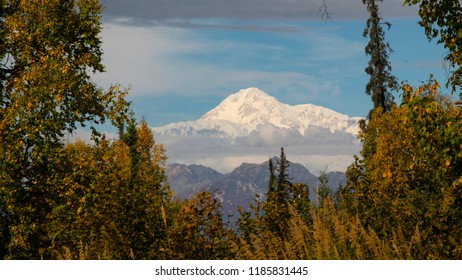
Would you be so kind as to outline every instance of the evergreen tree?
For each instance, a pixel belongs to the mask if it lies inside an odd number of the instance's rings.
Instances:
[[[311,212],[310,214],[311,207],[311,203],[309,195],[310,194],[309,189],[309,184],[295,183],[293,186],[293,199],[292,204],[297,213],[303,221],[307,224],[311,224]]]
[[[319,200],[319,204],[322,205],[323,201],[327,199],[332,199],[333,197],[332,189],[329,187],[327,174],[325,170],[323,170],[318,178],[319,184],[317,187],[317,193],[316,193]]]
[[[393,96],[390,91],[397,87],[397,83],[396,79],[391,73],[391,66],[389,60],[389,52],[392,51],[389,45],[385,40],[385,35],[381,25],[386,25],[389,29],[391,25],[388,22],[382,23],[377,2],[382,0],[363,0],[363,2],[367,7],[370,16],[367,21],[366,28],[364,29],[363,36],[371,38],[365,48],[365,52],[370,58],[368,65],[365,69],[365,71],[370,77],[370,78],[366,86],[366,94],[370,95],[373,103],[374,109],[382,108],[384,112],[389,111],[393,103]]]
[[[273,183],[269,185],[268,191],[266,195],[267,200],[263,207],[262,207],[265,212],[265,217],[264,215],[265,222],[270,231],[278,236],[283,237],[285,233],[285,227],[287,226],[287,222],[290,217],[290,213],[289,208],[292,202],[293,196],[293,186],[289,179],[288,171],[289,163],[285,155],[284,149],[282,146],[279,160],[278,158],[277,175],[274,172],[274,168],[271,158],[269,162],[270,174],[270,182],[273,181]]]
[[[298,219],[304,223],[311,224],[311,202],[309,198],[309,185],[298,183],[293,184],[289,178],[289,162],[286,158],[284,148],[281,148],[280,158],[277,161],[277,167],[273,165],[274,160],[270,158],[268,163],[269,169],[269,183],[268,190],[266,194],[266,201],[256,200],[255,205],[250,205],[251,211],[249,212],[243,211],[239,209],[240,216],[237,223],[238,229],[240,236],[247,244],[251,244],[255,237],[260,237],[281,240],[290,240],[293,238],[291,229],[293,218]]]
[[[277,197],[278,204],[282,206],[287,204],[291,198],[291,192],[292,184],[289,179],[289,174],[288,176],[290,162],[287,161],[283,147],[281,147],[277,170],[278,171],[276,187]]]
[[[268,165],[270,175],[268,185],[268,195],[271,194],[273,194],[275,190],[276,179],[275,176],[275,170],[273,162],[273,158],[272,160],[271,156],[268,162],[269,167]]]
[[[138,140],[136,124],[136,120],[132,119],[129,124],[126,132],[120,131],[122,136],[121,140],[127,145],[129,149],[130,163],[130,169],[129,186],[133,188],[136,183],[137,183],[139,168],[140,156],[137,145]]]

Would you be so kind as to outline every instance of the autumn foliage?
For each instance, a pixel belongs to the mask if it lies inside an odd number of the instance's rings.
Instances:
[[[443,253],[442,257],[460,257],[460,248],[461,228],[460,222],[462,195],[461,189],[462,177],[462,140],[460,118],[461,110],[449,99],[438,94],[438,82],[431,81],[415,89],[407,85],[403,85],[403,103],[386,114],[376,110],[375,115],[360,136],[363,144],[362,154],[348,170],[349,182],[345,189],[345,198],[361,218],[366,226],[370,226],[383,238],[390,236],[392,229],[401,228],[409,240],[418,231],[421,238],[425,240],[425,255],[416,252],[416,257],[430,257],[433,251]]]

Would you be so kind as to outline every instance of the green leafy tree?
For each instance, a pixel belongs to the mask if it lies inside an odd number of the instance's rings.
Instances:
[[[391,73],[391,66],[389,60],[389,53],[392,51],[389,45],[385,40],[385,34],[382,27],[384,24],[390,28],[390,24],[386,22],[382,22],[377,2],[382,0],[363,0],[363,2],[367,7],[370,16],[367,21],[363,34],[364,37],[368,37],[370,39],[365,48],[365,52],[370,58],[368,65],[365,69],[365,71],[370,77],[370,78],[366,86],[366,94],[370,95],[375,109],[380,107],[385,112],[390,110],[393,103],[393,96],[390,90],[397,88],[397,83],[396,79]]]
[[[0,211],[12,218],[8,223],[8,236],[4,257],[9,258],[46,258],[45,251],[52,244],[52,240],[46,233],[45,225],[56,200],[54,187],[62,183],[58,175],[66,171],[62,168],[65,162],[63,137],[66,132],[71,133],[80,125],[92,124],[92,128],[95,133],[94,125],[104,122],[107,118],[114,119],[123,119],[129,104],[123,99],[126,93],[113,86],[108,92],[99,88],[90,80],[90,73],[101,72],[104,68],[101,62],[100,17],[102,7],[97,0],[2,1],[0,5],[0,164]]]
[[[405,0],[403,4],[412,5],[419,5],[419,14],[421,18],[420,25],[425,28],[425,32],[429,40],[433,39],[437,39],[439,44],[441,44],[449,51],[444,58],[451,64],[449,65],[454,69],[447,83],[452,86],[453,91],[462,87],[462,31],[462,6],[460,1],[450,0]]]

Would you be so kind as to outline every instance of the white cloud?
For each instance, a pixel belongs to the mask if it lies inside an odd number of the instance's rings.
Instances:
[[[345,172],[348,167],[355,161],[353,155],[306,155],[298,156],[300,155],[295,155],[291,157],[291,161],[303,164],[311,173],[317,176],[323,171],[331,172],[334,171],[340,171]]]
[[[304,164],[311,172],[315,173],[327,167],[328,171],[345,171],[348,165],[353,162],[353,155],[359,153],[360,145],[357,143],[348,144],[348,140],[341,143],[321,144],[316,144],[309,141],[299,141],[295,143],[281,139],[281,142],[277,141],[268,141],[264,143],[248,141],[237,141],[232,144],[229,140],[209,137],[167,136],[157,136],[156,141],[163,144],[166,148],[169,163],[195,164],[199,164],[210,167],[222,173],[229,173],[243,162],[250,163],[261,163],[265,161],[270,157],[279,155],[280,146],[284,146],[288,161]]]
[[[135,93],[151,93],[161,92],[169,85],[165,84],[170,81],[170,76],[175,75],[175,56],[196,51],[202,47],[191,40],[186,40],[185,35],[186,31],[180,29],[161,27],[150,28],[105,24],[102,33],[103,45],[103,62],[106,66],[106,73],[100,74],[95,77],[97,82],[105,86],[115,83],[120,83],[126,85],[131,84]]]
[[[95,77],[98,84],[106,87],[110,84],[119,83],[126,86],[131,84],[133,96],[146,95],[158,96],[172,94],[188,96],[192,95],[229,94],[228,89],[236,90],[252,86],[258,86],[275,93],[282,91],[287,95],[296,94],[302,94],[309,100],[318,96],[338,92],[338,85],[329,80],[299,72],[278,70],[261,70],[262,65],[227,65],[221,65],[211,59],[195,59],[196,56],[213,55],[224,57],[231,57],[235,63],[259,56],[264,51],[277,55],[286,50],[284,46],[249,42],[236,42],[231,39],[218,41],[206,38],[199,33],[189,32],[183,29],[164,27],[147,27],[125,26],[113,24],[105,24],[102,34],[103,41],[104,61],[107,73],[99,74]],[[268,65],[279,65],[277,59],[272,61],[268,58]],[[343,50],[349,44],[345,39],[340,46]],[[336,42],[330,42],[334,45],[340,45]],[[331,50],[338,55],[339,51]]]
[[[63,138],[63,141],[67,143],[72,143],[78,141],[83,141],[87,143],[94,143],[92,139],[92,133],[89,129],[79,128],[72,133],[66,133]],[[106,139],[113,140],[118,138],[117,134],[113,132],[101,130],[98,130],[100,133],[105,135]]]

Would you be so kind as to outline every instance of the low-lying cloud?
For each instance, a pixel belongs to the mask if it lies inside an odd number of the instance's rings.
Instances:
[[[360,149],[360,144],[350,135],[350,139],[327,140],[314,139],[309,136],[304,137],[296,132],[287,130],[281,130],[279,135],[269,126],[265,126],[246,137],[234,139],[236,140],[198,136],[156,136],[156,141],[163,144],[166,148],[169,163],[198,164],[210,167],[222,173],[228,173],[243,163],[260,163],[266,161],[270,157],[279,155],[280,147],[284,147],[288,160],[305,165],[311,172],[316,173],[327,168],[328,171],[344,171],[353,161],[353,155],[358,154]],[[330,138],[338,137],[331,133]],[[330,132],[325,131],[327,137]]]
[[[296,146],[325,145],[333,145],[356,144],[358,140],[354,136],[348,133],[341,131],[332,132],[327,128],[315,126],[309,126],[302,136],[297,130],[280,128],[268,123],[257,126],[256,130],[253,131],[248,135],[244,137],[237,137],[234,142],[245,146],[254,147],[271,147]]]

